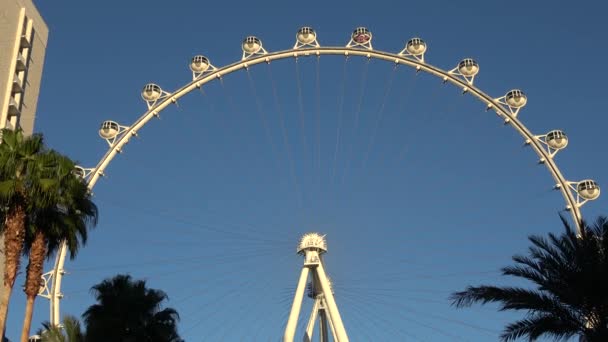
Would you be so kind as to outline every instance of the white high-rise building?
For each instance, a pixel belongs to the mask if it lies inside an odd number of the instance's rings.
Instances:
[[[1,0],[0,5],[0,128],[8,127],[12,128],[21,127],[28,136],[33,132],[37,104],[42,76],[43,67],[49,29],[31,0]]]

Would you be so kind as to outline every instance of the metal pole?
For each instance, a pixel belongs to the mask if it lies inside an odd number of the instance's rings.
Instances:
[[[59,304],[62,297],[61,290],[61,284],[64,272],[63,266],[65,261],[67,250],[66,242],[64,240],[60,246],[58,253],[57,261],[55,265],[52,284],[50,300],[51,326],[59,326],[61,321],[60,316],[60,306]]]

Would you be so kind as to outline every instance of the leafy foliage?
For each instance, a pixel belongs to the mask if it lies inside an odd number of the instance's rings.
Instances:
[[[56,252],[64,240],[72,259],[77,255],[80,246],[86,244],[88,236],[88,228],[92,228],[97,224],[98,216],[98,209],[92,200],[92,196],[85,181],[74,173],[75,165],[69,158],[54,151],[49,151],[40,157],[50,160],[47,163],[53,166],[42,171],[47,179],[51,179],[55,182],[50,186],[47,205],[39,205],[29,211],[28,220],[28,227],[24,249],[24,255],[30,252],[31,244],[36,232],[43,232],[46,241],[47,257]]]
[[[40,171],[51,166],[52,160],[40,157],[46,150],[43,141],[42,135],[36,134],[25,138],[21,130],[14,131],[7,129],[2,129],[2,142],[0,145],[0,200],[5,207],[10,207],[20,200],[26,200],[28,204],[32,205],[37,204],[49,204],[49,187],[53,185],[53,180],[45,177]]]
[[[163,291],[147,288],[144,280],[132,280],[129,275],[118,275],[111,279],[107,279],[91,288],[98,303],[91,306],[86,310],[83,316],[86,327],[86,342],[117,341],[182,342],[177,332],[178,313],[172,308],[161,309],[161,303],[167,299],[167,295]]]
[[[527,338],[530,342],[542,336],[552,337],[556,340],[563,340],[577,336],[587,342],[608,341],[608,218],[601,217],[591,226],[583,222],[580,236],[572,229],[564,217],[561,217],[566,231],[560,236],[550,233],[547,238],[536,236],[529,237],[531,244],[527,256],[517,255],[513,257],[515,265],[502,268],[503,275],[512,276],[529,280],[536,285],[536,289],[528,289],[517,287],[502,287],[486,285],[474,287],[470,286],[465,291],[453,293],[450,300],[457,307],[468,307],[475,303],[499,303],[499,310],[516,310],[525,311],[525,317],[506,326],[501,336],[502,341],[510,341],[520,338]]]
[[[42,157],[46,152],[41,135],[24,136],[21,129],[14,131],[7,129],[2,129],[1,133],[2,137],[0,144],[0,204],[3,221],[0,225],[0,233],[4,233],[4,245],[2,249],[5,258],[4,271],[2,275],[3,290],[0,294],[0,332],[4,331],[8,309],[9,300],[20,265],[20,260],[25,241],[27,217],[29,212],[40,206],[46,206],[51,204],[50,190],[55,182],[52,178],[48,178],[44,171],[51,167],[50,159]]]
[[[70,316],[66,316],[63,320],[62,326],[60,327],[52,326],[48,323],[43,323],[44,329],[37,334],[41,337],[41,342],[83,342],[85,341],[83,332],[82,332],[80,323],[77,318]]]
[[[47,179],[47,203],[37,203],[27,211],[26,232],[23,251],[29,258],[25,288],[27,299],[26,312],[22,332],[22,339],[28,338],[30,329],[34,303],[39,291],[43,269],[44,259],[52,256],[64,241],[71,257],[74,258],[81,244],[85,245],[87,238],[87,229],[97,224],[97,208],[93,202],[87,185],[83,179],[74,173],[75,165],[71,159],[51,150],[39,154],[37,158],[46,166],[37,170],[42,179]]]

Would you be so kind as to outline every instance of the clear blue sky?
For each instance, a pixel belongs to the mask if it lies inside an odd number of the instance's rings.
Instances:
[[[558,213],[565,205],[549,174],[518,135],[473,98],[425,74],[415,75],[410,69],[376,61],[322,57],[319,64],[321,89],[317,88],[316,59],[288,60],[250,69],[253,92],[247,72],[238,72],[208,86],[204,95],[195,92],[148,124],[113,162],[93,192],[101,214],[100,223],[76,261],[67,263],[62,313],[79,316],[94,301],[87,291],[92,285],[119,272],[127,272],[168,293],[171,305],[181,313],[180,332],[187,341],[279,341],[303,260],[294,253],[299,235],[311,230],[328,233],[327,268],[335,284],[336,299],[352,341],[494,341],[504,324],[520,315],[496,312],[493,307],[450,308],[448,294],[475,283],[517,284],[498,275],[500,267],[508,265],[513,254],[526,252],[528,235],[562,231]],[[88,166],[95,165],[108,146],[96,133],[101,122],[109,118],[128,126],[146,110],[139,91],[149,81],[171,91],[190,81],[189,58],[203,53],[218,67],[240,59],[240,43],[246,35],[258,35],[269,52],[292,47],[297,28],[308,24],[317,30],[321,45],[345,45],[354,27],[367,26],[373,33],[375,49],[398,52],[409,38],[420,35],[429,45],[427,61],[448,70],[464,57],[474,57],[482,67],[475,84],[496,98],[512,88],[522,88],[530,98],[519,117],[535,134],[563,128],[571,143],[556,159],[568,180],[591,178],[608,187],[606,151],[605,60],[606,6],[598,1],[560,2],[450,1],[403,2],[255,1],[107,1],[40,1],[36,3],[51,29],[36,126],[50,145]],[[17,290],[10,307],[8,335],[15,338],[22,324],[24,298]],[[586,218],[608,213],[606,195],[582,208]],[[48,301],[38,298],[34,326],[48,319]],[[265,131],[262,114],[268,119],[269,135]],[[320,118],[320,140],[317,136],[317,114]]]

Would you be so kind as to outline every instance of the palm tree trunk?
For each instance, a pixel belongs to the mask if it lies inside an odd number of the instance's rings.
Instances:
[[[21,342],[28,342],[29,335],[29,331],[31,326],[35,296],[33,297],[27,296],[26,305],[25,316],[24,323],[21,336]]]
[[[0,304],[4,309],[4,314],[0,314],[0,326],[2,326],[2,330],[0,332],[0,341],[4,341],[3,338],[4,338],[6,322],[6,314],[10,297],[11,295],[11,291],[12,289],[10,287],[6,286],[4,291],[0,292]]]
[[[5,264],[4,241],[4,232],[0,232],[0,276],[3,276],[5,272]],[[1,303],[3,303],[8,302],[8,298],[4,300],[5,294],[6,294],[8,290],[4,285],[4,281],[0,281],[0,306],[2,305]],[[0,341],[4,341],[2,340],[3,338],[5,333],[4,331],[0,331]]]
[[[0,332],[4,332],[6,324],[9,302],[12,291],[20,264],[20,259],[23,247],[25,235],[25,221],[26,215],[24,203],[17,203],[8,212],[5,219],[4,247],[5,259],[5,271],[3,277],[3,285],[6,290],[0,297]]]
[[[27,296],[25,315],[21,337],[21,342],[28,342],[29,333],[30,333],[33,311],[34,302],[39,292],[44,261],[46,256],[46,238],[43,232],[37,231],[35,235],[30,249],[25,288],[26,298]]]

